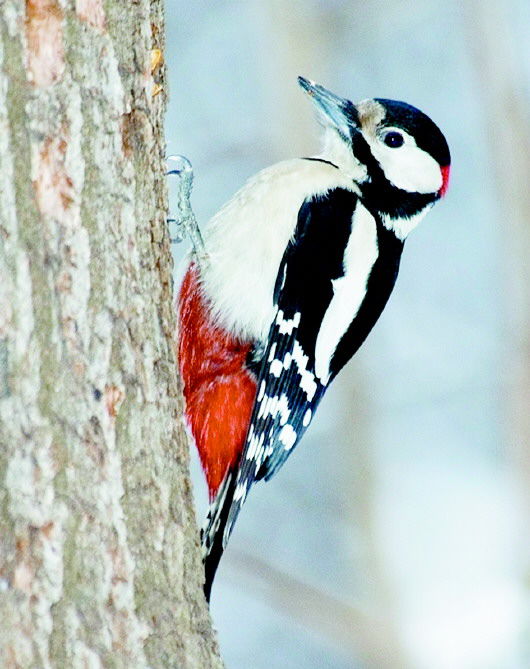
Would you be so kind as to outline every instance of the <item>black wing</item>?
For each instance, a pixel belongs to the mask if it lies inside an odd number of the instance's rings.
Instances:
[[[310,423],[327,386],[315,373],[315,345],[323,317],[333,297],[333,280],[342,276],[344,251],[351,232],[353,214],[357,201],[356,193],[343,189],[336,189],[325,195],[313,198],[304,202],[299,212],[295,234],[287,248],[279,269],[274,297],[275,317],[271,326],[258,377],[257,394],[246,442],[232,488],[233,496],[223,532],[223,546],[227,542],[240,509],[252,484],[262,478],[269,479],[275,474],[294,449]],[[231,502],[225,498],[223,505]]]
[[[205,557],[206,584],[205,592],[208,597],[218,563],[249,489],[256,480],[271,478],[293,451],[308,426],[327,387],[315,374],[315,347],[322,319],[333,297],[333,280],[342,276],[344,251],[351,232],[353,215],[357,202],[356,193],[343,189],[336,189],[327,194],[306,200],[300,208],[295,233],[286,250],[279,268],[274,295],[275,316],[270,329],[259,368],[256,397],[245,446],[237,469],[228,472],[224,483],[210,508],[202,534]]]
[[[215,570],[249,489],[256,480],[271,478],[292,452],[310,423],[315,411],[329,384],[360,346],[379,317],[392,291],[398,272],[403,243],[390,229],[385,228],[378,216],[372,218],[375,238],[367,248],[358,249],[362,267],[352,264],[348,255],[348,275],[365,282],[361,301],[352,313],[352,320],[338,341],[327,364],[325,379],[319,378],[315,369],[315,355],[318,335],[334,295],[334,281],[345,276],[346,252],[358,206],[362,219],[369,214],[353,192],[343,189],[334,189],[327,194],[307,200],[300,209],[295,233],[286,250],[279,269],[274,297],[275,314],[259,369],[257,393],[245,446],[237,468],[229,472],[220,492],[211,507],[203,534],[207,580],[205,591],[209,591]]]

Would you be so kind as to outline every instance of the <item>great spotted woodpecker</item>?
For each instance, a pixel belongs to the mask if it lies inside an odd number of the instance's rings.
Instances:
[[[447,142],[438,127],[422,112],[408,104],[386,99],[367,99],[356,105],[301,77],[298,82],[315,103],[324,131],[324,147],[321,156],[284,161],[258,173],[214,216],[205,234],[203,263],[192,258],[180,289],[178,354],[186,404],[186,419],[197,446],[208,484],[211,504],[202,536],[205,558],[205,592],[208,599],[215,571],[250,487],[260,479],[268,480],[278,471],[305,433],[329,384],[361,345],[379,317],[395,285],[405,238],[448,188],[450,157]]]

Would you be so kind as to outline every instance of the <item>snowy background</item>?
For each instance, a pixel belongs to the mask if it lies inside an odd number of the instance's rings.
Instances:
[[[529,189],[530,5],[527,0],[416,0],[284,0],[209,1],[167,0],[167,60],[171,88],[167,123],[168,153],[185,153],[195,168],[194,208],[201,225],[256,171],[278,160],[318,152],[318,129],[311,106],[295,82],[299,73],[354,101],[369,97],[402,98],[429,114],[445,132],[453,154],[450,192],[407,241],[396,292],[367,342],[332,387],[306,437],[275,480],[253,488],[220,567],[212,595],[212,613],[228,669],[525,669],[530,666],[528,501],[530,496],[528,352],[527,333]],[[207,493],[195,462],[198,516],[203,519]]]

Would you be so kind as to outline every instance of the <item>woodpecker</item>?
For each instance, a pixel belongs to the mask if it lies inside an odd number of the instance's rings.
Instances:
[[[368,99],[355,104],[300,76],[298,82],[314,103],[323,129],[323,150],[320,156],[283,161],[258,173],[212,218],[205,234],[202,261],[192,256],[181,286],[178,301],[179,320],[178,355],[186,405],[185,418],[196,443],[209,490],[210,506],[202,536],[205,565],[205,593],[208,600],[215,571],[249,490],[256,481],[269,479],[279,470],[305,433],[325,392],[340,370],[359,348],[382,313],[394,286],[406,237],[447,190],[450,166],[449,148],[442,132],[427,115],[407,103],[386,99]]]

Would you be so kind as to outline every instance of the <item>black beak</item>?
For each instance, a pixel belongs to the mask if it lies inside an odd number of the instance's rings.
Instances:
[[[344,140],[350,140],[351,136],[351,130],[358,128],[358,113],[354,104],[348,100],[336,95],[322,86],[299,76],[297,81],[301,87],[311,98],[325,122],[335,128]]]

